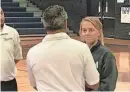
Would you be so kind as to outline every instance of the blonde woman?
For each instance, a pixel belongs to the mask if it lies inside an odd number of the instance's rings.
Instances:
[[[95,61],[96,66],[100,74],[100,84],[98,89],[96,90],[101,91],[113,91],[115,89],[116,85],[117,77],[118,77],[118,73],[117,69],[116,62],[114,55],[104,46],[104,40],[103,40],[104,38],[102,28],[102,24],[98,18],[96,17],[88,17],[84,18],[81,22],[80,27],[80,36],[82,41],[86,43],[89,47],[93,56],[93,57]],[[86,91],[91,90],[93,90],[86,87]]]

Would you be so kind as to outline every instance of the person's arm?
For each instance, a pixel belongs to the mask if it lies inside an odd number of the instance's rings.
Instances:
[[[36,87],[32,87],[36,90],[38,89]]]
[[[100,91],[114,91],[115,89],[117,80],[118,74],[116,63],[116,61],[114,55],[110,52],[109,54],[109,52],[105,54],[103,60],[103,65],[101,70],[100,79],[100,85],[98,89]]]
[[[87,90],[86,89],[85,87],[85,92],[86,91],[90,91],[91,91],[99,87],[99,83],[98,83],[94,85],[90,85],[86,83],[85,82],[85,86],[86,88],[87,86]]]
[[[98,88],[99,84],[99,74],[96,68],[96,66],[91,53],[88,47],[86,47],[84,53],[84,59],[85,65],[84,70],[85,80],[87,83],[86,82],[87,86],[86,84],[87,88],[94,89]]]
[[[31,68],[32,65],[30,63],[31,61],[28,55],[27,54],[27,58],[26,61],[28,74],[31,86],[36,90],[37,90],[36,83],[32,70],[32,66]]]
[[[15,64],[16,64],[22,59],[15,59],[14,62],[15,60]]]
[[[22,52],[22,48],[20,42],[20,38],[18,32],[15,32],[15,42],[14,55],[14,60],[17,65],[18,61],[21,61],[19,60],[23,59]]]

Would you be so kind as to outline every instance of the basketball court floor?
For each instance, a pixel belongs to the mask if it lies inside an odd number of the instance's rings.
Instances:
[[[115,92],[116,91],[122,91],[122,92],[126,91],[130,91],[130,40],[125,40],[111,39],[105,38],[105,43],[108,48],[113,52],[115,56],[117,61],[116,62],[116,63],[118,67],[119,77],[118,75],[118,80],[116,88]],[[16,78],[18,83],[18,87],[19,91],[35,91],[30,85],[29,83],[28,76],[26,68],[26,64],[25,59],[21,61],[17,64],[17,76]],[[24,59],[26,56],[26,54],[29,48],[38,43],[44,38],[40,37],[29,37],[27,38],[21,38],[21,42],[23,49]],[[73,37],[73,38],[78,40],[80,38],[78,37]]]

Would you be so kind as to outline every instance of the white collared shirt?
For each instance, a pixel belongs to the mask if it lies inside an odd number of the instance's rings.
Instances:
[[[35,46],[30,49],[27,55],[27,65],[29,76],[30,82],[32,86],[37,88],[39,92],[44,91],[83,91],[85,88],[85,80],[89,85],[93,85],[99,82],[99,74],[97,70],[93,59],[89,49],[87,45],[83,43],[76,40],[72,39],[65,33],[59,33],[55,34],[52,34],[48,35],[44,38],[42,42]]]
[[[13,28],[6,25],[4,25],[2,31],[0,33],[0,65],[1,63],[0,70],[0,81],[8,81],[14,79],[16,75],[16,70],[14,58],[15,59],[19,60],[22,59],[22,50],[21,48],[19,35],[17,31]]]

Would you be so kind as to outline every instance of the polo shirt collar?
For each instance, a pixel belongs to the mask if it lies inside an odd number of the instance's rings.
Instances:
[[[97,47],[98,49],[101,45],[101,42],[98,40],[97,44],[90,49],[92,53],[93,52],[96,50],[97,50]]]
[[[5,28],[7,28],[5,23],[2,30],[0,33],[0,35],[3,35],[8,33],[8,29]]]
[[[65,39],[69,39],[70,38],[65,32],[61,32],[59,33],[53,34],[49,34],[45,36],[46,37],[42,40],[43,42],[47,41],[60,40]]]

